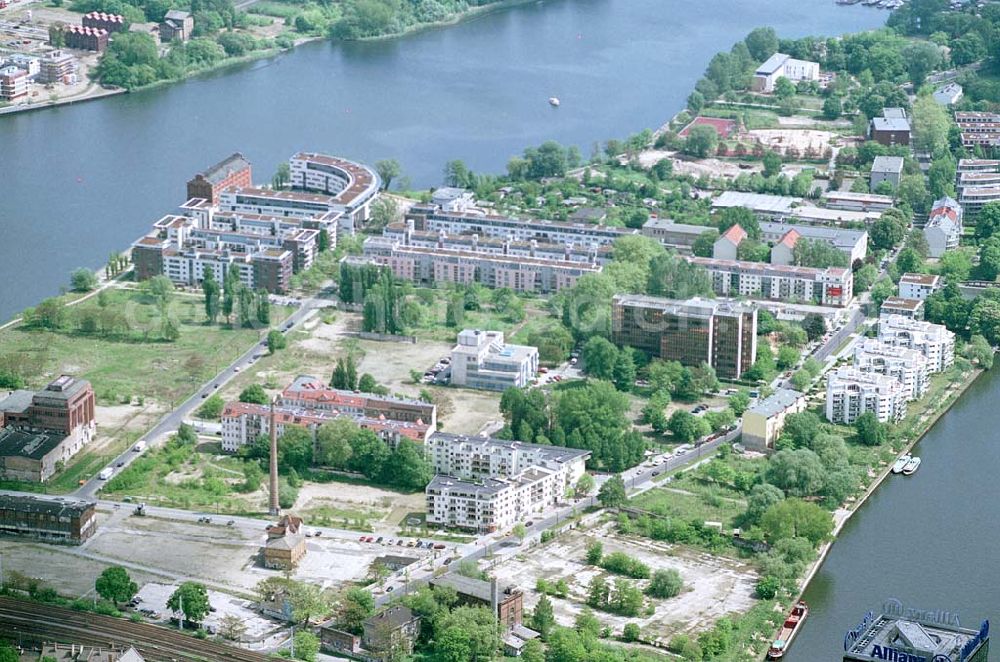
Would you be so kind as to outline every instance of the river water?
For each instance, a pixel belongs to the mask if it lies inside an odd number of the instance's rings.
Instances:
[[[982,619],[1000,620],[1000,557],[995,546],[1000,538],[1000,529],[992,521],[999,498],[997,431],[1000,426],[1000,367],[981,376],[915,447],[914,453],[923,459],[919,472],[911,477],[891,476],[847,523],[804,596],[811,609],[809,617],[785,658],[792,662],[841,659],[844,632],[857,624],[868,609],[876,610],[891,596],[914,608],[958,612],[963,626],[977,630]]]
[[[185,182],[193,173],[239,149],[256,165],[255,179],[268,182],[276,164],[300,149],[323,151],[371,163],[380,158],[397,158],[414,186],[438,185],[445,162],[460,157],[474,169],[496,172],[525,147],[549,139],[578,145],[586,157],[593,143],[660,125],[678,110],[714,52],[727,48],[756,25],[773,25],[781,35],[836,34],[880,26],[887,14],[870,8],[836,6],[833,0],[549,0],[498,11],[459,25],[381,42],[348,44],[313,43],[284,56],[240,66],[172,86],[62,108],[0,118],[0,321],[60,289],[74,267],[100,267],[110,252],[125,247],[183,200]],[[548,97],[561,97],[561,108],[549,108]]]

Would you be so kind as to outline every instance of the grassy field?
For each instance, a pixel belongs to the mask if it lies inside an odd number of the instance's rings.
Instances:
[[[231,329],[219,324],[206,325],[201,297],[174,293],[166,309],[168,317],[178,326],[179,338],[171,343],[160,339],[161,315],[151,298],[138,291],[109,291],[106,307],[118,309],[124,316],[128,330],[111,337],[80,331],[75,321],[84,313],[101,311],[97,297],[67,309],[67,320],[59,331],[17,326],[0,332],[0,356],[22,357],[25,363],[31,365],[30,387],[39,387],[58,374],[65,373],[83,377],[91,381],[100,404],[115,404],[138,399],[152,399],[167,405],[175,405],[261,338],[264,329]],[[276,324],[288,314],[286,309],[272,308],[272,321]]]

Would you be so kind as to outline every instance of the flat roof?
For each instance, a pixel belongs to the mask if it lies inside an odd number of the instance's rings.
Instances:
[[[635,307],[658,309],[680,315],[705,317],[715,314],[739,314],[753,312],[757,308],[749,303],[733,299],[703,299],[699,297],[685,300],[677,300],[637,294],[618,294],[613,297],[613,304]]]
[[[964,660],[981,645],[980,640],[988,640],[988,625],[979,631],[931,621],[881,615],[874,618],[846,650],[851,659],[870,661],[894,659],[933,659]],[[966,655],[964,650],[970,643],[973,647]]]
[[[902,275],[899,282],[913,284],[928,286],[936,286],[940,280],[940,275],[907,272]]]
[[[0,457],[9,457],[14,456],[27,458],[39,461],[58,446],[66,436],[60,433],[26,431],[12,427],[0,428]]]
[[[716,228],[709,226],[677,223],[668,218],[651,218],[643,224],[643,229],[648,228],[673,232],[680,234],[687,234],[698,235],[715,230]]]
[[[860,243],[867,240],[867,232],[863,230],[857,230],[816,226],[792,224],[785,222],[759,222],[761,231],[766,234],[782,235],[791,230],[795,230],[804,238],[822,240],[830,243],[835,246],[852,249]]]
[[[776,213],[790,213],[794,205],[801,200],[787,196],[778,196],[745,192],[731,191],[725,191],[712,201],[712,208],[743,207],[757,211],[764,211]]]
[[[0,412],[13,412],[20,413],[26,410],[31,404],[35,392],[28,390],[14,390],[7,397],[0,401]]]
[[[877,117],[871,120],[875,131],[910,131],[910,125],[907,119],[901,118],[895,118]]]
[[[751,408],[749,411],[769,418],[786,410],[793,405],[800,399],[804,397],[803,393],[790,389],[780,388],[771,395]]]
[[[904,161],[903,157],[895,156],[876,156],[871,167],[871,172],[890,173],[898,174],[902,172]]]
[[[565,462],[575,459],[586,459],[591,455],[591,451],[551,445],[534,444],[518,441],[498,439],[490,437],[472,436],[441,432],[434,432],[430,437],[429,443],[469,444],[498,449],[520,450],[542,452],[547,460],[561,462]]]
[[[7,494],[0,494],[0,510],[12,510],[23,513],[41,513],[57,515],[80,515],[87,510],[96,507],[96,502],[66,497],[49,497]]]
[[[881,309],[886,310],[903,310],[911,312],[917,312],[924,304],[923,300],[917,299],[912,299],[893,296],[885,299],[882,304]]]

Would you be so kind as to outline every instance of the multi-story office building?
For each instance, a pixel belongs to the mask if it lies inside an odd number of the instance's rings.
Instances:
[[[6,494],[0,496],[0,533],[38,539],[43,541],[76,544],[82,544],[93,534],[97,527],[96,502],[63,497],[24,496]]]
[[[509,478],[533,467],[540,467],[558,474],[565,488],[576,483],[585,471],[585,464],[590,455],[590,451],[557,446],[535,444],[484,437],[474,437],[437,432],[432,434],[425,445],[427,456],[435,472],[466,480],[476,480],[486,478]]]
[[[917,350],[927,358],[929,371],[933,373],[943,371],[954,362],[955,335],[942,325],[911,319],[896,315],[892,315],[878,321],[878,340],[889,345]]]
[[[370,418],[427,424],[432,429],[437,428],[436,405],[419,400],[400,397],[350,391],[330,388],[321,380],[313,376],[300,375],[282,393],[279,399],[279,405],[338,413],[364,416]]]
[[[432,205],[416,205],[407,212],[406,218],[413,221],[416,231],[444,232],[450,235],[477,235],[481,237],[492,237],[517,241],[528,241],[535,240],[541,243],[582,245],[586,246],[611,244],[621,236],[638,234],[638,230],[588,223],[576,223],[529,219],[523,220],[496,215],[490,215],[471,211],[461,212],[450,212]]]
[[[916,273],[904,273],[900,278],[898,285],[898,290],[900,298],[911,299],[925,300],[932,294],[940,288],[942,284],[942,280],[940,275]]]
[[[736,301],[692,299],[685,301],[672,300],[640,295],[615,295],[612,305],[612,339],[616,344],[634,347],[666,360],[675,360],[685,365],[692,366],[706,363],[715,369],[719,376],[728,379],[738,379],[756,360],[757,338],[757,307]]]
[[[450,378],[451,385],[486,390],[503,391],[508,388],[528,386],[536,376],[540,357],[537,348],[528,346],[505,344],[503,332],[466,329],[458,333],[457,344],[451,351]]]
[[[873,412],[879,421],[885,423],[898,422],[906,415],[907,392],[904,386],[894,377],[873,372],[866,372],[856,368],[844,366],[827,375],[826,417],[830,422],[851,425],[865,412]]]
[[[477,282],[491,288],[509,288],[515,291],[549,293],[574,285],[579,278],[588,273],[599,273],[602,268],[599,264],[576,261],[566,261],[535,257],[511,256],[489,252],[413,246],[387,237],[370,237],[364,241],[364,255],[377,264],[389,267],[397,278],[425,286],[441,283],[467,284]]]
[[[346,417],[362,428],[371,430],[393,449],[403,438],[419,443],[424,443],[432,431],[430,426],[421,422],[406,422],[346,413],[281,405],[275,407],[274,414],[277,437],[283,436],[288,426],[297,426],[305,428],[314,436],[321,425]],[[226,404],[221,416],[222,428],[222,451],[236,453],[242,446],[253,443],[259,436],[270,434],[270,406],[238,402],[231,402]]]
[[[960,627],[957,614],[940,611],[923,611],[907,609],[897,600],[886,600],[878,616],[870,610],[858,625],[845,635],[843,662],[942,662],[946,661],[987,662],[989,654],[989,621],[983,621],[978,630]]]
[[[829,267],[822,269],[741,261],[694,257],[689,261],[706,269],[711,274],[714,292],[720,296],[737,296],[791,302],[811,303],[825,306],[846,307],[853,298],[853,274],[850,268]]]
[[[934,202],[933,206],[923,230],[924,235],[928,243],[930,257],[940,257],[948,250],[954,249],[959,246],[963,230],[964,207],[950,197],[945,197]],[[982,207],[973,203],[973,207],[978,209]],[[973,189],[966,190],[971,194]],[[975,189],[980,192],[985,189]]]
[[[875,339],[869,339],[855,346],[853,366],[859,370],[893,377],[899,381],[905,389],[908,400],[916,400],[922,397],[929,385],[930,372],[927,359],[917,350],[885,344]]]
[[[28,92],[29,78],[28,72],[14,65],[0,68],[0,100],[11,102],[16,101],[27,96]]]
[[[378,195],[381,185],[381,179],[373,169],[365,165],[335,157],[316,153],[300,152],[289,159],[292,187],[298,190],[321,194],[330,198],[327,202],[329,211],[340,213],[340,229],[350,234],[365,224],[370,217],[370,207]]]
[[[878,313],[881,320],[892,315],[898,315],[912,319],[921,320],[924,318],[924,301],[917,299],[910,299],[899,297],[888,297],[883,302]]]
[[[187,182],[187,199],[206,199],[210,205],[218,204],[221,192],[230,187],[252,187],[252,168],[250,163],[241,153],[236,152],[202,172],[196,174],[192,179]]]
[[[797,391],[789,389],[778,389],[771,395],[746,411],[743,415],[741,441],[748,446],[761,450],[772,449],[783,428],[787,416],[794,413],[800,413],[806,409],[806,400],[804,395]]]

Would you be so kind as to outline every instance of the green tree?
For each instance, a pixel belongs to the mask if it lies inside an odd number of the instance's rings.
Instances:
[[[251,384],[243,389],[239,396],[239,401],[245,403],[260,404],[262,405],[270,403],[270,399],[263,387],[259,384]]]
[[[877,417],[873,412],[864,412],[855,422],[855,431],[858,441],[862,444],[868,446],[878,446],[887,442],[889,438],[888,426],[880,422]]]
[[[686,153],[699,158],[704,158],[715,153],[718,143],[718,134],[714,128],[700,123],[689,130],[684,143],[684,150]]]
[[[586,552],[586,562],[590,565],[600,565],[603,555],[603,544],[598,540],[593,540],[588,544]]]
[[[614,475],[605,482],[601,487],[598,493],[598,500],[605,508],[616,508],[622,506],[627,500],[627,496],[624,483],[620,476]]]
[[[388,190],[392,181],[400,175],[401,169],[399,162],[394,159],[384,159],[376,161],[375,168],[378,174],[382,184],[382,190]]]
[[[198,410],[198,415],[203,418],[210,419],[218,418],[221,414],[225,404],[224,400],[217,394],[213,394],[202,403]]]
[[[775,598],[781,587],[781,583],[780,579],[769,575],[761,578],[756,585],[755,589],[755,593],[758,598],[764,600],[770,600]]]
[[[740,390],[729,397],[729,406],[736,416],[740,416],[749,408],[750,400],[749,394],[746,391]]]
[[[588,473],[584,473],[578,480],[574,488],[574,492],[577,497],[582,497],[587,496],[592,493],[595,486],[595,482],[593,476]]]
[[[370,479],[375,479],[381,475],[383,466],[390,456],[390,452],[386,444],[376,436],[374,432],[368,429],[361,429],[352,439],[352,452],[347,465],[348,470],[360,472]]]
[[[98,288],[98,280],[93,271],[84,268],[80,268],[73,271],[71,275],[71,284],[74,291],[81,292],[88,292]]]
[[[312,631],[305,629],[297,631],[294,635],[294,644],[295,658],[301,660],[308,662],[314,662],[320,649],[320,642],[318,637]]]
[[[220,287],[215,279],[213,270],[209,269],[205,271],[205,277],[202,283],[202,288],[204,296],[204,307],[207,318],[209,322],[214,324],[220,312]]]
[[[806,331],[809,341],[813,341],[822,336],[826,333],[826,323],[822,316],[817,313],[809,313],[803,318],[802,325],[803,329]]]
[[[272,178],[272,186],[276,189],[284,189],[291,183],[291,175],[289,163],[284,161],[279,163]]]
[[[722,210],[719,216],[719,231],[723,233],[731,227],[735,225],[739,225],[746,231],[749,238],[754,241],[759,241],[761,237],[761,228],[758,220],[752,211],[744,207],[729,207]]]
[[[539,599],[531,616],[531,628],[538,632],[543,640],[547,639],[550,631],[555,624],[554,612],[552,604],[547,595],[542,594]]]
[[[707,422],[689,412],[682,410],[677,410],[671,416],[668,423],[668,428],[676,439],[684,443],[690,443],[701,437],[710,433],[710,428]]]
[[[210,610],[209,599],[205,586],[199,583],[191,581],[186,581],[181,584],[168,599],[167,607],[174,612],[181,612],[187,620],[197,623],[201,623]]]
[[[640,629],[638,624],[631,622],[624,625],[622,633],[622,640],[626,642],[634,642],[639,640],[641,635]]]
[[[615,367],[618,360],[619,351],[608,339],[598,336],[589,339],[584,345],[582,355],[587,373],[599,379],[610,380],[614,378]]]
[[[373,597],[370,592],[359,587],[349,589],[342,594],[335,607],[335,619],[339,628],[353,634],[361,634],[363,629],[363,622],[374,613],[375,606]]]
[[[257,322],[265,326],[270,324],[270,303],[268,293],[262,289],[258,289],[256,293],[256,316]]]
[[[990,369],[993,364],[995,351],[983,335],[973,335],[970,340],[965,346],[962,354],[968,359],[975,362],[984,369]]]
[[[762,158],[763,172],[764,177],[774,177],[781,173],[782,161],[780,156],[772,150],[766,150]],[[785,79],[789,86],[792,84]],[[750,237],[755,239],[759,239],[759,237]],[[792,93],[795,92],[793,87]]]
[[[745,515],[746,521],[750,524],[754,524],[758,523],[763,515],[774,505],[784,500],[785,496],[784,492],[779,488],[768,483],[760,483],[753,486],[747,499],[747,509]]]
[[[835,96],[831,95],[825,99],[822,108],[822,112],[823,118],[831,121],[838,119],[843,111],[841,101]]]
[[[975,231],[975,238],[980,241],[987,239],[995,235],[1000,229],[1000,202],[992,201],[983,206],[976,220]]]
[[[320,426],[316,433],[316,452],[315,459],[318,464],[338,468],[345,468],[353,452],[353,440],[360,430],[359,426],[348,418],[338,418]]]
[[[520,657],[521,662],[545,662],[544,646],[538,641],[533,639],[526,642],[522,650]]]
[[[918,88],[925,82],[927,75],[941,64],[941,50],[935,45],[928,42],[916,41],[904,46],[901,53],[905,62],[910,81],[913,83],[914,89]],[[913,108],[915,124],[916,120],[917,106],[920,102],[921,97],[919,97]],[[929,98],[933,103],[933,97],[927,96],[921,98]]]
[[[718,240],[719,236],[718,231],[707,229],[699,235],[692,244],[692,252],[695,256],[702,257],[712,257],[714,249],[714,243]]]
[[[870,294],[873,304],[876,309],[880,308],[884,300],[895,294],[896,289],[894,283],[888,278],[882,278],[871,287]]]
[[[674,597],[680,593],[683,588],[683,581],[679,572],[674,569],[668,569],[664,570],[658,570],[654,573],[646,590],[646,594],[652,597],[662,599],[668,599]]]
[[[795,265],[814,268],[841,267],[848,267],[849,258],[847,254],[825,241],[817,239],[811,239],[803,237],[796,241],[793,251]]]
[[[268,332],[267,339],[267,346],[270,354],[275,354],[278,350],[283,349],[287,346],[287,340],[280,330],[276,329],[273,329]]]
[[[1000,344],[1000,302],[986,297],[980,297],[973,306],[968,321],[970,334],[983,336],[988,343],[995,345]]]
[[[493,659],[500,644],[499,631],[496,620],[496,615],[488,607],[475,607],[463,606],[455,609],[440,619],[435,625],[436,635],[433,644],[433,660],[441,662],[488,662]]]
[[[779,45],[778,38],[774,29],[770,27],[760,27],[751,31],[744,40],[751,56],[756,62],[762,62],[778,51]]]
[[[380,479],[382,483],[401,487],[405,489],[424,489],[430,481],[434,473],[432,467],[419,446],[414,441],[407,439],[402,439],[397,445],[396,449],[387,457],[381,468]]]
[[[793,538],[805,538],[815,546],[829,538],[833,528],[833,521],[830,514],[814,503],[806,502],[796,498],[788,498],[770,507],[761,518],[761,527],[767,538],[772,544],[778,541]]]
[[[95,581],[95,590],[102,598],[112,601],[117,608],[119,603],[128,602],[138,591],[138,585],[131,578],[125,568],[118,566],[111,566],[104,569]]]
[[[770,460],[765,471],[765,480],[775,486],[794,496],[811,496],[819,493],[823,486],[825,470],[820,458],[812,451],[804,448],[792,450],[788,449],[778,451]]]

